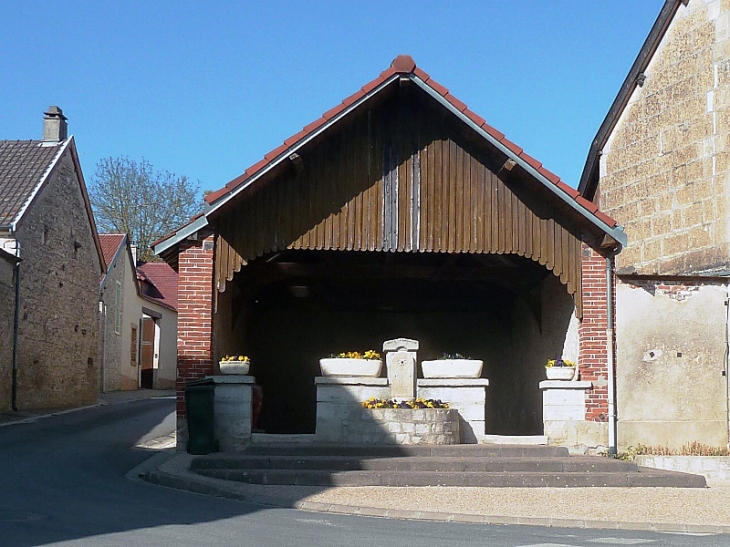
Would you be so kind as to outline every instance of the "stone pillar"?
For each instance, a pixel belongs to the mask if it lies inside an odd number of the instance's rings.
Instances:
[[[214,409],[215,423],[215,436],[221,452],[241,451],[251,442],[252,424],[252,391],[255,380],[254,376],[242,375],[218,375],[210,377],[215,383]]]
[[[576,381],[547,380],[540,382],[539,386],[543,391],[543,410],[544,432],[548,439],[548,444],[567,447],[572,453],[596,453],[607,448],[607,422],[586,421],[586,392],[590,392],[593,387],[591,381]]]
[[[485,423],[486,391],[490,380],[481,378],[437,378],[435,379],[418,379],[418,396],[425,399],[439,399],[448,404],[450,408],[458,411],[460,422],[460,443],[474,444],[485,438]]]
[[[386,363],[388,379],[391,391],[390,397],[396,399],[404,399],[409,400],[415,398],[417,388],[416,384],[417,378],[416,366],[417,360],[417,355],[416,351],[419,347],[419,341],[401,338],[384,342],[383,346],[383,350],[386,354]]]

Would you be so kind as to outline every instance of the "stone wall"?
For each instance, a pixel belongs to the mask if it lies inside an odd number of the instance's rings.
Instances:
[[[727,441],[727,376],[723,375],[725,364],[725,339],[727,286],[711,281],[627,281],[618,284],[617,334],[617,400],[619,421],[617,427],[619,450],[638,445],[680,447],[686,443],[694,441],[713,446],[724,446]]]
[[[625,227],[630,242],[617,258],[618,274],[662,274],[670,275],[711,270],[728,266],[730,231],[728,206],[730,195],[730,156],[728,146],[730,135],[730,2],[726,0],[690,0],[687,7],[681,5],[646,71],[644,86],[637,87],[602,153],[600,183],[600,208]]]
[[[14,265],[0,256],[0,340],[3,340],[0,344],[0,412],[6,412],[12,409],[12,363],[14,332],[15,288]]]
[[[104,304],[100,317],[100,366],[104,369],[100,371],[102,392],[113,391],[124,389],[121,370],[122,364],[122,340],[121,329],[126,327],[121,321],[120,331],[116,333],[116,315],[117,311],[116,298],[116,288],[118,282],[122,293],[121,306],[123,311],[125,276],[129,274],[125,267],[126,261],[119,259],[112,268],[110,265],[106,278],[106,282],[101,294],[101,298]]]
[[[366,409],[360,408],[352,410],[348,416],[343,417],[346,422],[345,434],[341,442],[358,444],[449,445],[460,443],[459,420],[458,412],[454,409]]]
[[[46,184],[23,217],[16,234],[21,246],[21,283],[18,370],[18,406],[19,410],[76,406],[96,402],[99,385],[98,374],[99,328],[98,315],[99,281],[101,273],[100,261],[71,153],[69,148],[59,161]]]

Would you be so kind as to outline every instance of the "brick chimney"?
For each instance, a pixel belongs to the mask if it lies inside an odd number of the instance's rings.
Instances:
[[[45,142],[59,142],[65,140],[67,137],[67,129],[68,131],[67,119],[63,114],[61,109],[56,106],[50,106],[47,112],[44,113],[43,140]]]

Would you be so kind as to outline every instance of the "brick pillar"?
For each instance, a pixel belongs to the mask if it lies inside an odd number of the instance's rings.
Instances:
[[[607,311],[606,258],[583,243],[582,250],[582,282],[583,316],[579,329],[580,346],[579,353],[580,379],[593,382],[593,389],[586,391],[586,421],[608,422],[608,359],[606,343]]]
[[[177,413],[178,423],[185,418],[185,408],[184,387],[187,382],[200,379],[204,376],[213,373],[212,348],[213,327],[212,329],[214,257],[214,234],[204,234],[197,240],[185,240],[180,243],[179,257],[178,300],[177,374],[176,386],[177,394]]]

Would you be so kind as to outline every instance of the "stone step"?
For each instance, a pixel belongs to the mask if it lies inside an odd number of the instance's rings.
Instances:
[[[706,487],[704,477],[700,476],[639,468],[636,472],[445,472],[397,471],[345,471],[274,469],[251,470],[247,469],[199,469],[198,473],[206,476],[252,484],[273,485],[325,486],[345,486],[349,487],[366,486],[407,487],[444,486],[463,487],[683,487]]]
[[[443,445],[355,445],[312,443],[254,443],[238,454],[255,455],[302,456],[344,456],[367,457],[411,457],[415,456],[447,458],[456,457],[562,457],[569,458],[569,451],[565,448],[540,445],[477,444]],[[212,454],[207,457],[225,457],[222,455]]]
[[[319,456],[309,456],[252,455],[242,454],[235,456],[221,455],[217,457],[196,458],[191,463],[191,469],[196,471],[204,469],[293,470],[314,470],[347,471],[355,470],[384,471],[459,472],[608,472],[638,472],[637,466],[633,463],[598,457],[548,457],[544,458],[526,457],[435,457],[431,456],[389,457]]]

